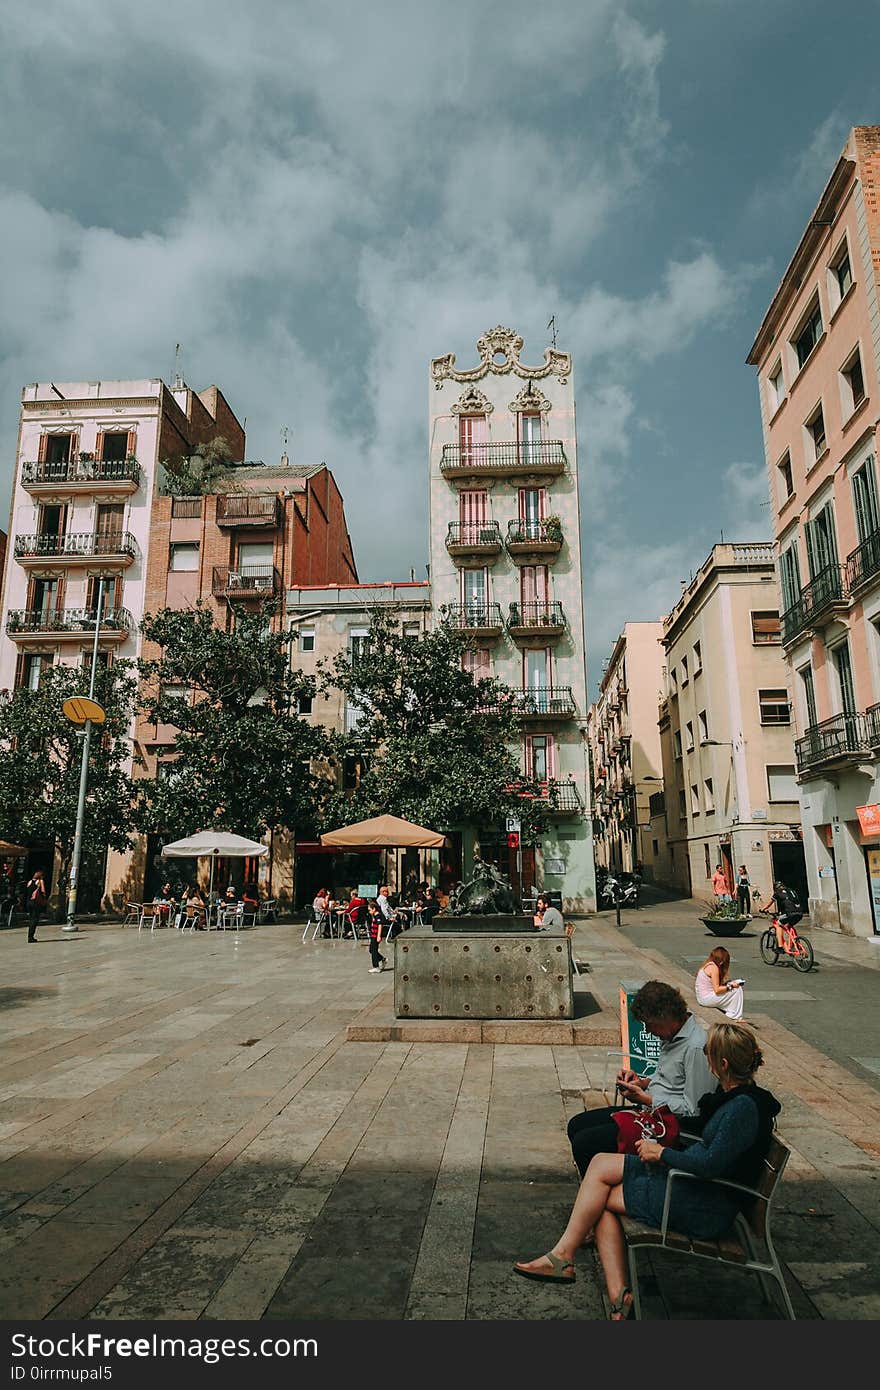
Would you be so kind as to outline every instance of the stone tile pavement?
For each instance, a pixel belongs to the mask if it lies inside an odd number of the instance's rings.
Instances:
[[[66,938],[47,926],[32,949],[20,929],[0,933],[4,983],[0,991],[0,1315],[8,1319],[358,1319],[598,1319],[604,1308],[592,1256],[585,1251],[576,1287],[559,1289],[518,1280],[509,1269],[514,1258],[541,1252],[561,1228],[576,1189],[563,1126],[585,1092],[603,1083],[604,1046],[347,1041],[348,1024],[391,989],[390,975],[370,976],[365,945],[301,942],[298,928],[282,924],[240,934],[137,933],[108,923]],[[778,1212],[778,1235],[799,1317],[874,1318],[879,1314],[880,1094],[780,1027],[758,1016],[769,1083],[785,1103],[783,1135],[794,1149]],[[653,1318],[771,1316],[748,1277],[684,1263],[657,1255],[646,1280],[646,1314]],[[592,967],[579,984],[612,1010],[619,978],[686,978],[597,919],[576,929],[576,953]]]

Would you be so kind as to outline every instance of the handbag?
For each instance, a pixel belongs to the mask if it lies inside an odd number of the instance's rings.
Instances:
[[[643,1139],[651,1139],[668,1147],[676,1147],[680,1131],[680,1125],[677,1118],[666,1104],[654,1108],[636,1109],[626,1109],[614,1113],[612,1117],[618,1128],[617,1152],[636,1155],[636,1144]]]

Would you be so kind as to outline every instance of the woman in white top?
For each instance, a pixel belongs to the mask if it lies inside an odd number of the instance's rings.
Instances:
[[[695,981],[695,992],[698,1003],[705,1007],[714,1007],[723,1011],[730,1020],[737,1021],[742,1017],[744,1000],[742,984],[729,980],[730,954],[724,947],[715,947],[697,973]]]

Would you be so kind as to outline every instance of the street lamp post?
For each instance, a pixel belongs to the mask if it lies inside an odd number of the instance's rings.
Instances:
[[[104,578],[100,576],[99,581],[88,702],[85,707],[86,718],[84,722],[83,743],[74,845],[68,889],[67,919],[61,931],[73,933],[79,931],[75,920],[85,812],[89,759],[92,729],[95,722],[102,723],[104,719],[104,710],[94,702],[94,698],[99,638],[104,596]],[[76,708],[77,700],[65,702],[65,715],[76,723],[81,722]]]
[[[731,870],[734,875],[736,871],[735,866],[736,860],[734,834],[734,827],[739,821],[739,808],[740,804],[736,761],[735,754],[737,745],[735,741],[727,741],[711,739],[701,740],[701,747],[725,747],[730,748],[731,770],[732,781],[731,783],[735,805],[731,819],[730,836]]]

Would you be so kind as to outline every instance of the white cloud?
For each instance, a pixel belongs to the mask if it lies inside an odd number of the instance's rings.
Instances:
[[[722,478],[721,514],[724,518],[724,537],[729,540],[756,541],[772,539],[773,529],[766,468],[763,463],[743,461],[733,463],[725,469]]]

